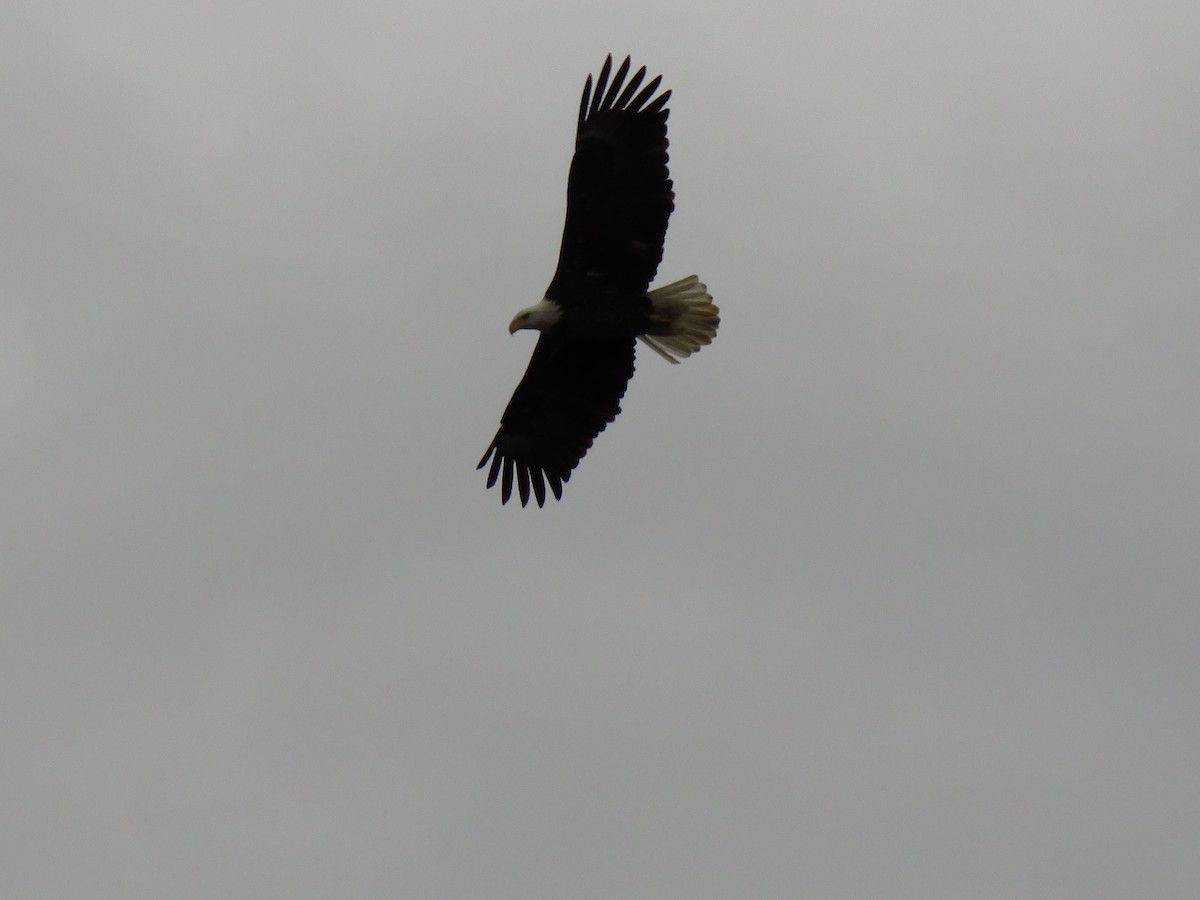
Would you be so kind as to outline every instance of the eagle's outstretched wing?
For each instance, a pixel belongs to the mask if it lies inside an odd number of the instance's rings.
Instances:
[[[541,334],[526,371],[503,414],[499,431],[476,468],[481,468],[491,460],[487,483],[490,489],[500,477],[502,502],[510,498],[515,477],[522,505],[527,505],[531,488],[539,506],[544,505],[547,484],[557,500],[561,498],[562,487],[597,435],[620,413],[620,401],[634,370],[634,341],[576,341],[550,333]]]
[[[610,54],[599,73],[593,95],[591,75],[587,77],[580,105],[574,155],[570,168],[565,222],[558,267],[546,296],[557,299],[572,283],[589,276],[614,289],[640,294],[647,289],[662,258],[664,241],[674,196],[668,170],[667,127],[669,90],[654,97],[662,76],[655,77],[639,91],[646,71],[643,66],[626,82],[631,60],[627,56],[609,83],[612,61]]]

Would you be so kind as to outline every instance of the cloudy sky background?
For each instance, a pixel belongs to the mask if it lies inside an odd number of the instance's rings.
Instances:
[[[1200,552],[1200,303],[1200,8],[1184,2],[844,3],[469,3],[16,2],[0,11],[0,594],[0,893],[7,897],[850,898],[1193,898],[1200,889]],[[619,419],[598,441],[557,505],[505,508],[475,470],[534,341],[505,333],[511,314],[540,297],[555,265],[578,92],[609,51],[632,54],[675,89],[670,123],[677,201],[661,278],[701,273],[723,310],[719,341],[677,368],[644,354]]]

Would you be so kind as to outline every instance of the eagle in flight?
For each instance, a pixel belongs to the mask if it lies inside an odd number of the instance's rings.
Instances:
[[[668,169],[667,128],[669,90],[657,94],[661,75],[642,86],[647,71],[643,66],[629,78],[629,56],[613,74],[611,54],[605,61],[594,84],[587,76],[579,110],[574,152],[568,179],[566,217],[557,269],[542,300],[517,314],[508,330],[535,329],[541,332],[527,369],[502,416],[500,428],[477,467],[491,463],[487,478],[488,489],[500,481],[502,503],[509,501],[515,480],[523,507],[532,495],[544,506],[547,484],[556,498],[597,435],[620,413],[619,405],[633,372],[637,339],[673,364],[714,340],[719,323],[718,308],[696,275],[649,291],[660,262],[674,195]]]

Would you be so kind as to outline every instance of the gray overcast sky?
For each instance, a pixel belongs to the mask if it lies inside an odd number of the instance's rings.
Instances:
[[[0,895],[16,898],[953,898],[1192,898],[1200,894],[1200,477],[1200,225],[1200,7],[1186,2],[838,3],[540,3],[18,2],[0,10],[0,466]],[[534,341],[505,333],[513,312],[541,297],[555,264],[579,90],[607,53],[631,53],[672,87],[672,166],[678,197],[660,280],[701,273],[723,309],[720,339],[678,368],[644,354],[618,421],[598,440],[557,505],[504,509],[475,470]]]

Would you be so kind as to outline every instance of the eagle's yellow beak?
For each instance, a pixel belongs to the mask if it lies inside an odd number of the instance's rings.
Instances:
[[[558,305],[544,297],[539,303],[518,312],[510,324],[509,329],[510,334],[525,329],[543,331],[555,324],[562,317],[562,310]]]

